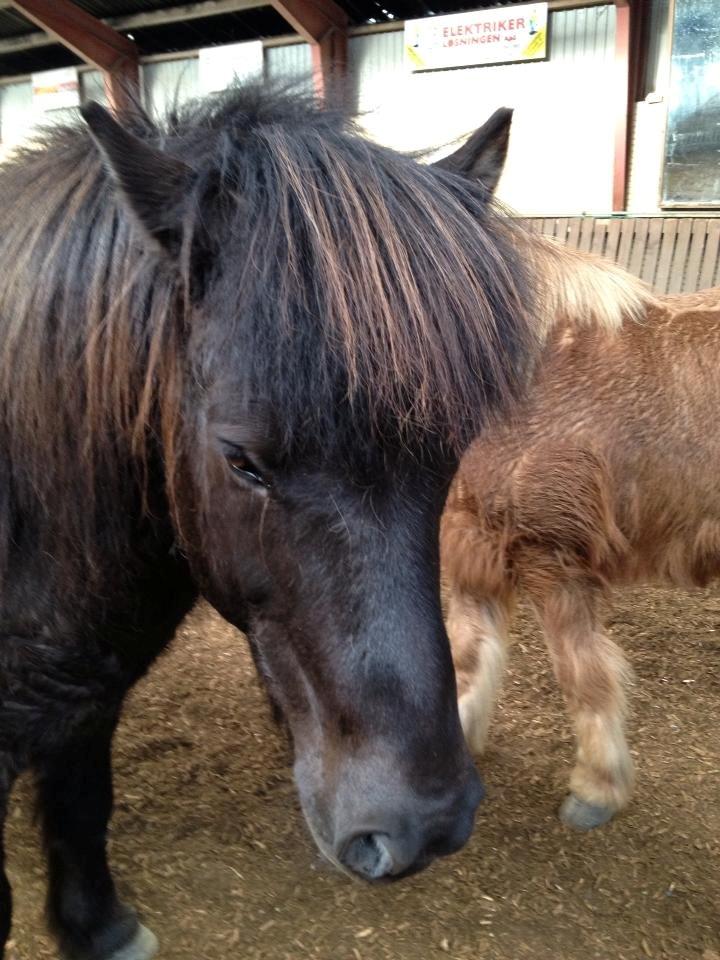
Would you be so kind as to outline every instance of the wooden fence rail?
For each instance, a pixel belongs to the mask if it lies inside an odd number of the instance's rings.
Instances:
[[[584,217],[552,218],[527,218],[523,221],[539,232],[566,242],[580,250],[592,252],[616,261],[630,272],[642,278],[659,294],[689,292],[720,285],[720,218],[678,217],[660,217],[608,218]]]

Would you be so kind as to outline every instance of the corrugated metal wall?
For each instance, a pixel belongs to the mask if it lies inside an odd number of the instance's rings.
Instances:
[[[356,103],[367,131],[378,141],[402,149],[417,150],[448,144],[472,131],[498,106],[513,106],[515,113],[509,159],[498,193],[501,199],[526,215],[606,214],[611,209],[614,127],[612,96],[615,20],[613,4],[550,13],[550,57],[548,62],[472,68],[411,75],[403,61],[403,32],[395,31],[352,37],[349,43],[350,76]],[[657,186],[661,169],[665,106],[663,101],[637,105],[629,194],[629,209],[648,213],[657,207]],[[142,69],[144,92],[148,108],[161,114],[174,102],[181,102],[198,94],[198,61],[193,55],[178,59],[145,63]],[[6,144],[21,138],[31,122],[29,81],[0,87],[0,136]],[[265,49],[265,75],[271,79],[289,79],[310,86],[311,56],[308,44],[297,43]],[[661,88],[663,67],[662,50],[668,0],[652,0],[653,42],[648,64],[647,89]],[[84,71],[81,76],[83,98],[104,100],[104,91],[98,71]]]
[[[161,116],[174,104],[180,104],[200,94],[198,62],[196,56],[187,58],[147,63],[142,66],[143,93],[146,106],[152,113]],[[304,42],[268,48],[264,51],[264,63],[265,75],[268,79],[277,80],[297,81],[301,86],[310,86],[311,59],[309,45]]]
[[[161,117],[174,103],[181,103],[198,94],[198,62],[196,56],[181,59],[165,60],[143,64],[141,68],[141,79],[145,106],[152,112]],[[53,114],[37,116],[32,111],[32,85],[30,79],[16,83],[0,85],[0,143],[7,149],[24,138],[31,131],[34,124],[52,122]],[[107,103],[102,74],[95,70],[83,70],[80,74],[81,99],[85,102],[91,100]],[[61,119],[69,114],[60,110],[56,118]]]
[[[449,142],[472,131],[499,105],[516,108],[507,169],[499,188],[499,197],[525,214],[604,212],[611,210],[614,130],[612,92],[615,22],[615,8],[611,4],[550,13],[550,56],[547,62],[471,68],[410,75],[403,61],[403,36],[402,31],[356,37],[350,40],[350,67],[356,100],[366,130],[379,141],[400,149],[417,150]]]
[[[46,125],[54,121],[65,122],[73,116],[73,110],[66,109],[40,115],[33,111],[32,80],[21,80],[16,83],[0,84],[0,159],[14,146],[30,136],[34,127],[41,124]],[[103,103],[107,102],[101,71],[85,70],[80,73],[80,89],[83,102],[93,100]]]
[[[198,95],[198,76],[199,72],[197,56],[183,59],[158,61],[143,64],[141,70],[144,103],[149,112],[156,116],[163,116],[174,107]]]
[[[32,84],[27,81],[0,86],[0,159],[2,158],[3,150],[7,150],[11,145],[23,139],[30,130],[33,122],[32,109]]]
[[[80,82],[81,98],[84,103],[91,100],[107,105],[107,96],[105,90],[104,78],[102,72],[98,70],[88,70],[80,73]]]
[[[301,88],[312,89],[311,72],[311,53],[309,43],[297,43],[286,45],[266,48],[264,54],[265,77],[273,81],[282,81],[297,82]]]
[[[193,55],[182,58],[143,63],[141,73],[144,101],[148,110],[161,117],[173,106],[199,95],[198,58]],[[32,113],[32,87],[29,79],[15,83],[0,85],[0,144],[6,148],[26,137],[36,119]],[[270,80],[297,81],[300,87],[311,88],[311,58],[309,44],[295,43],[283,46],[271,47],[264,50],[265,74]],[[95,100],[107,103],[101,72],[94,70],[83,70],[80,75],[82,101]]]

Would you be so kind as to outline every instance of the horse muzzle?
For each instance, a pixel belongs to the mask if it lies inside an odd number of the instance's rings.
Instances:
[[[339,825],[338,840],[335,845],[334,856],[340,864],[354,875],[371,882],[397,880],[421,871],[437,858],[454,853],[464,846],[472,833],[476,810],[484,795],[482,784],[475,770],[471,769],[459,787],[448,791],[441,797],[423,798],[416,795],[402,805],[405,809],[401,814],[395,809],[374,809],[354,825]]]

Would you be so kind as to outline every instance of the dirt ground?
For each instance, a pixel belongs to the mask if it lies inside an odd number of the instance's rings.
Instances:
[[[561,826],[555,816],[574,753],[569,727],[536,630],[526,618],[520,621],[512,665],[487,754],[480,762],[488,791],[472,840],[463,852],[398,885],[372,889],[349,881],[322,863],[304,827],[290,778],[288,748],[272,725],[241,637],[204,607],[192,613],[171,651],[132,697],[116,746],[116,811],[111,854],[121,891],[161,938],[160,960],[386,960],[430,960],[441,957],[492,960],[626,960],[656,958],[720,960],[720,589],[691,595],[662,591],[630,592],[617,600],[612,615],[613,633],[628,653],[636,672],[630,733],[638,770],[637,794],[629,810],[608,828],[581,836]],[[13,960],[43,960],[56,956],[42,929],[43,870],[29,813],[28,787],[20,784],[8,828],[9,867],[16,897]]]

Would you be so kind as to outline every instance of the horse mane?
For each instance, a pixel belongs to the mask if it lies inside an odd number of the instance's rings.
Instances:
[[[102,526],[110,530],[129,484],[162,464],[171,498],[182,449],[191,447],[204,399],[230,356],[249,376],[244,388],[268,401],[286,448],[299,441],[329,456],[372,458],[379,445],[420,451],[428,442],[460,452],[492,413],[522,391],[536,346],[530,274],[517,256],[514,226],[492,210],[485,189],[447,172],[434,170],[361,138],[348,117],[299,94],[250,85],[186,107],[156,125],[140,114],[129,121],[138,136],[192,166],[195,175],[187,195],[177,199],[183,255],[174,263],[155,249],[122,201],[84,124],[49,129],[0,168],[0,443],[10,492],[0,497],[0,542],[12,537],[10,513],[23,509],[41,517],[37,524],[89,551]]]
[[[529,232],[516,235],[522,251],[528,259],[531,270],[538,280],[538,314],[540,325],[540,335],[544,338],[562,324],[580,327],[596,327],[611,332],[621,327],[623,323],[643,320],[650,307],[657,304],[657,299],[644,282],[627,272],[611,260],[576,250],[555,239]]]

